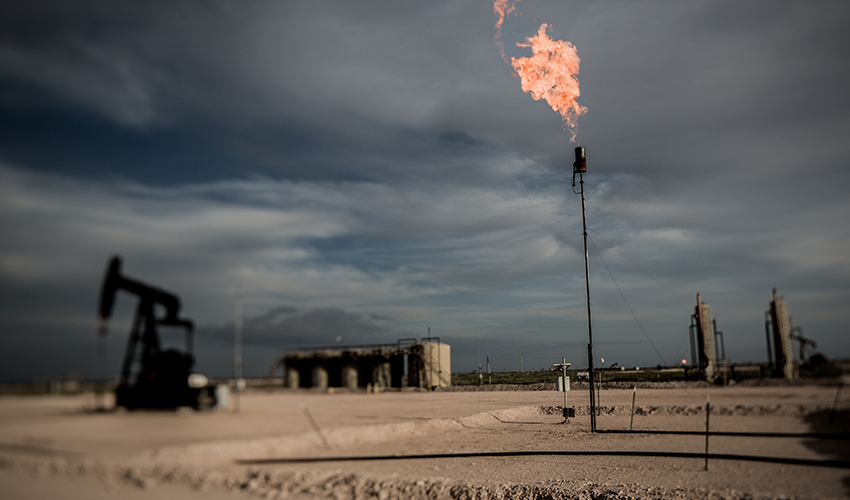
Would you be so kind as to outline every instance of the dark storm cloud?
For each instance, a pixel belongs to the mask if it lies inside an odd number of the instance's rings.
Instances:
[[[383,324],[388,318],[377,315],[363,315],[351,313],[338,308],[327,308],[304,310],[289,306],[281,306],[256,316],[246,317],[243,321],[243,342],[248,345],[257,345],[275,348],[287,348],[320,346],[373,344],[393,342],[395,339],[388,338],[389,329]],[[207,337],[228,342],[233,342],[234,323],[221,326],[200,328],[200,332]]]
[[[200,126],[270,171],[296,177],[324,172],[340,177],[355,175],[377,178],[420,177],[430,174],[409,161],[443,145],[438,137],[471,131],[473,139],[499,143],[503,132],[493,128],[503,107],[516,116],[524,99],[513,96],[514,85],[501,88],[494,82],[511,76],[489,62],[493,59],[489,16],[476,16],[472,5],[423,3],[402,15],[385,4],[348,6],[336,3],[319,4],[291,3],[234,9],[224,4],[183,3],[166,6],[137,5],[125,10],[110,7],[77,11],[61,8],[42,14],[27,13],[27,33],[45,33],[35,41],[14,36],[23,28],[11,29],[4,42],[3,75],[8,81],[26,84],[43,92],[19,105],[36,106],[44,93],[61,105],[86,108],[135,128]],[[458,39],[466,31],[477,36]]]
[[[493,63],[492,19],[465,2],[407,3],[402,11],[386,2],[257,4],[237,7],[219,3],[178,2],[166,5],[143,4],[120,8],[107,3],[34,10],[8,7],[3,66],[8,79],[34,83],[56,98],[87,104],[120,121],[137,124],[194,120],[202,113],[227,129],[288,122],[311,131],[309,138],[337,145],[341,149],[380,144],[384,156],[405,130],[411,133],[464,133],[474,138],[521,148],[526,155],[558,154],[563,161],[563,134],[546,119],[551,112],[541,103],[529,103],[506,68]],[[517,41],[543,20],[550,20],[558,34],[581,47],[583,99],[593,111],[583,134],[608,133],[612,149],[626,145],[633,155],[648,134],[690,135],[711,130],[784,126],[790,128],[844,116],[848,103],[841,86],[849,79],[846,65],[825,63],[846,54],[848,41],[841,24],[841,4],[829,4],[836,12],[788,3],[695,3],[661,8],[642,5],[576,4],[550,5],[533,2],[523,6],[524,17],[510,20]],[[103,96],[113,94],[139,102],[119,106]],[[122,117],[125,109],[138,109],[138,117]]]
[[[0,207],[3,340],[18,345],[27,337],[87,339],[93,330],[93,298],[108,255],[123,254],[126,272],[181,294],[187,315],[204,325],[226,325],[238,298],[269,348],[276,342],[275,320],[308,338],[334,330],[424,333],[428,326],[469,351],[469,339],[480,333],[505,352],[518,343],[533,343],[542,360],[553,345],[582,343],[584,291],[579,202],[569,188],[572,147],[556,113],[524,94],[493,42],[493,12],[489,2],[296,2],[239,4],[185,1],[164,3],[64,2],[4,2],[0,8]],[[609,3],[522,0],[520,16],[507,19],[502,35],[509,56],[527,55],[516,44],[548,22],[552,37],[572,41],[582,59],[580,103],[590,110],[579,122],[579,142],[587,147],[591,274],[600,346],[623,345],[621,364],[658,363],[613,283],[609,270],[666,359],[677,359],[688,346],[684,327],[698,291],[714,309],[734,359],[760,359],[763,312],[776,285],[800,324],[830,352],[847,353],[843,333],[850,287],[850,239],[841,229],[850,210],[850,158],[849,37],[843,23],[850,9],[840,2],[767,2]],[[199,356],[229,366],[223,342],[208,351],[201,341]],[[129,319],[132,299],[120,299],[126,309],[115,321],[118,332]],[[268,362],[257,343],[253,367],[259,374]],[[282,303],[298,309],[266,316]],[[209,327],[225,340],[227,327]]]

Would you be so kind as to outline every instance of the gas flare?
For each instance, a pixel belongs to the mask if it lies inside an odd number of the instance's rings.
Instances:
[[[540,27],[536,36],[528,37],[525,43],[517,43],[518,47],[532,48],[532,56],[508,59],[505,53],[504,42],[501,41],[502,28],[506,18],[516,10],[516,4],[520,0],[495,0],[493,6],[497,19],[495,27],[495,37],[502,59],[514,68],[514,75],[520,78],[522,90],[528,93],[536,100],[544,100],[562,117],[564,124],[571,132],[571,141],[575,142],[577,134],[576,130],[578,117],[587,112],[587,108],[578,104],[577,99],[580,95],[578,78],[580,61],[576,49],[570,42],[551,39],[547,34],[548,25],[544,23]]]
[[[516,7],[516,3],[520,0],[495,0],[494,5],[494,12],[498,17],[495,27],[496,32],[495,37],[497,45],[499,46],[502,59],[507,63],[509,62],[505,54],[504,47],[504,43],[500,39],[502,31],[502,27],[506,17],[512,13]]]
[[[580,92],[578,79],[580,60],[576,49],[570,42],[551,39],[547,34],[548,25],[544,23],[540,26],[537,35],[527,38],[525,43],[518,43],[517,46],[531,48],[532,57],[511,58],[511,65],[521,80],[522,90],[530,94],[533,99],[546,101],[562,118],[565,125],[571,129],[571,140],[576,141],[577,118],[586,112],[587,108],[577,102]]]

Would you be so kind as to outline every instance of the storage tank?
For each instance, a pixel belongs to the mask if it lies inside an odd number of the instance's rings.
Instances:
[[[329,383],[328,370],[323,362],[316,360],[312,367],[312,372],[311,387],[321,389],[328,389]]]
[[[300,375],[298,367],[291,363],[286,365],[285,370],[285,375],[286,387],[292,389],[298,389],[300,386]]]
[[[436,387],[445,387],[451,385],[451,361],[450,346],[444,343],[427,341],[411,346],[411,351],[409,355],[409,377],[408,382],[410,386],[432,389]]]
[[[356,360],[354,359],[348,359],[343,362],[341,370],[341,387],[352,389],[356,389],[358,386],[358,379],[359,377]]]

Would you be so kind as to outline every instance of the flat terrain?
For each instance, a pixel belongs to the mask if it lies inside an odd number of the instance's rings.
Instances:
[[[0,498],[127,498],[279,498],[712,498],[850,498],[850,441],[804,436],[780,437],[710,436],[709,453],[810,461],[814,464],[720,458],[710,458],[706,472],[704,457],[686,455],[705,453],[705,435],[589,433],[588,391],[570,391],[568,404],[577,408],[578,416],[565,424],[560,414],[564,393],[549,391],[491,391],[348,393],[285,392],[281,391],[243,393],[237,411],[93,413],[93,395],[0,397]],[[850,433],[846,393],[829,423],[837,386],[805,386],[666,389],[638,389],[633,427],[638,430],[705,431],[707,394],[711,401],[710,428],[711,432]],[[596,420],[600,430],[628,430],[633,390],[602,390],[602,413]],[[316,421],[319,431],[312,427],[307,413]]]

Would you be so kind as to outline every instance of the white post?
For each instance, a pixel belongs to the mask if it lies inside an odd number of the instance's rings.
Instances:
[[[569,421],[568,420],[568,413],[567,390],[567,377],[566,373],[567,371],[567,367],[565,357],[563,357],[562,360],[563,383],[564,397],[564,410],[563,414],[564,414],[565,422]]]

